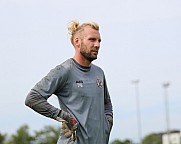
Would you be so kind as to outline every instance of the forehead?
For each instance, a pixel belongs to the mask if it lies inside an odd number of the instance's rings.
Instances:
[[[83,33],[82,33],[84,37],[92,37],[100,39],[100,35],[99,31],[94,29],[89,26],[88,26],[84,28]]]

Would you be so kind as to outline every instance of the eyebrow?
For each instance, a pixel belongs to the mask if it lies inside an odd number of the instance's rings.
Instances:
[[[93,37],[91,37],[87,39],[91,40],[97,40],[97,38]],[[99,42],[101,42],[101,39],[98,39]]]

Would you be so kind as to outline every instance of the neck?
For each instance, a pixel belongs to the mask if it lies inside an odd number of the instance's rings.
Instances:
[[[75,55],[73,58],[77,63],[83,66],[89,67],[91,64],[92,63],[84,58],[85,57]]]

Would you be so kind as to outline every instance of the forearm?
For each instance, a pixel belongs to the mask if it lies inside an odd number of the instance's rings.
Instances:
[[[112,104],[110,100],[106,102],[108,103],[105,104],[105,114],[110,126],[110,131],[112,129],[113,123],[113,115]]]
[[[113,118],[113,113],[112,104],[110,100],[106,102],[105,105],[105,114],[107,115],[111,115]]]
[[[25,101],[25,105],[29,107],[38,113],[50,118],[55,119],[56,119],[58,115],[60,112],[61,111],[57,108],[56,108],[47,102],[48,101],[37,92],[38,91],[31,90],[29,94],[27,96]]]

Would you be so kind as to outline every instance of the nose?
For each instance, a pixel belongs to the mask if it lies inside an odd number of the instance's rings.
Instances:
[[[100,43],[101,42],[97,41],[95,43],[95,48],[98,49],[100,48]]]

